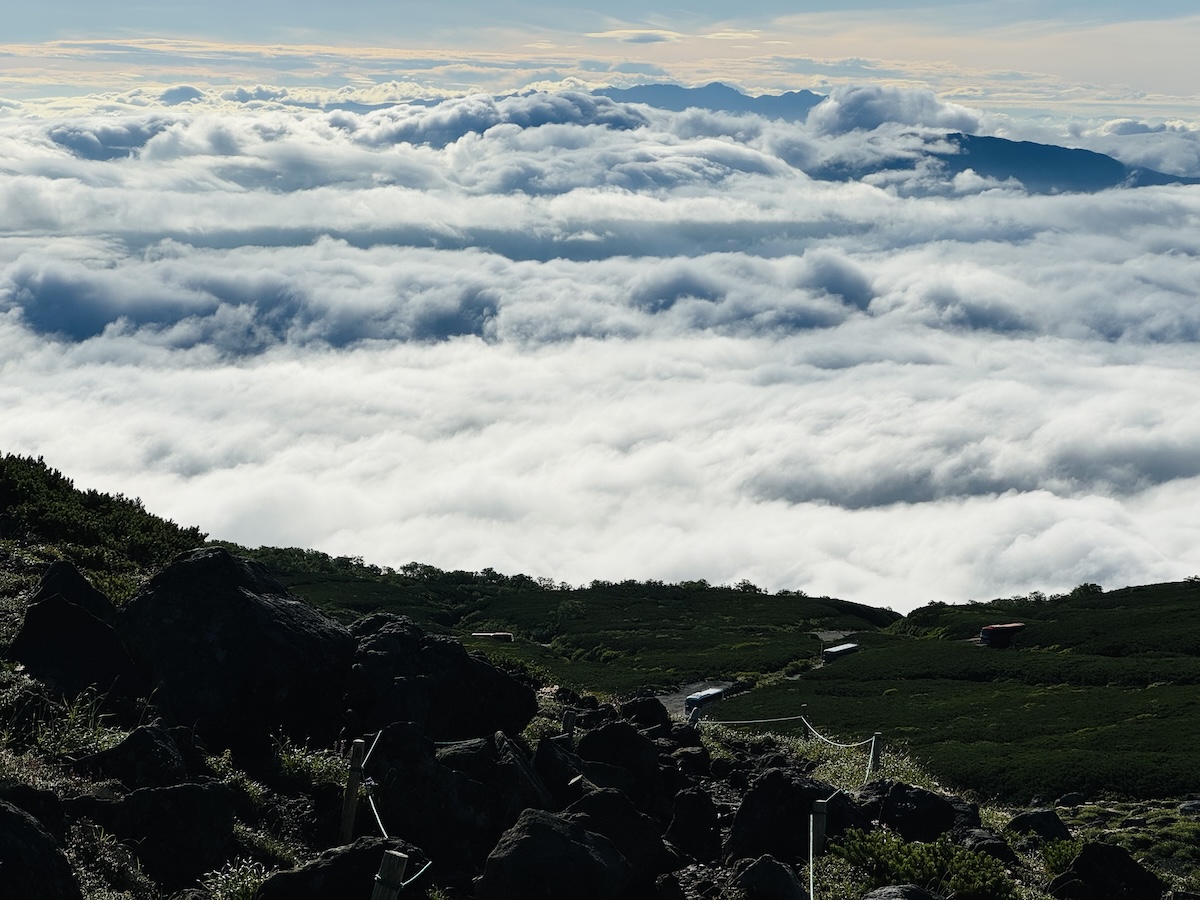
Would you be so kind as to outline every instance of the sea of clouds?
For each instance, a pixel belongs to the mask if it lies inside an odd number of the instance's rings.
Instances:
[[[630,578],[741,580],[895,607],[1066,589],[1085,581],[1116,587],[1200,574],[1200,186],[1038,196],[970,173],[947,179],[922,155],[945,131],[1004,131],[975,112],[912,90],[841,87],[802,124],[707,111],[668,112],[573,91],[451,98],[440,103],[306,108],[261,85],[212,95],[184,86],[144,108],[75,116],[0,116],[0,450],[42,456],[81,485],[140,496],[152,511],[245,545],[302,545],[392,566],[415,560],[449,568],[493,568],[570,582]],[[1196,130],[1122,120],[1073,137],[1138,165],[1198,176]],[[815,180],[805,173],[833,164],[866,167],[881,159],[915,162],[848,183]]]

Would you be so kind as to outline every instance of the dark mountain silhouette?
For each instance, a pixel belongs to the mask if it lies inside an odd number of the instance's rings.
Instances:
[[[956,174],[969,168],[982,176],[1004,180],[1015,177],[1031,192],[1048,193],[1069,191],[1088,192],[1120,187],[1135,187],[1171,184],[1199,184],[1200,178],[1171,175],[1144,168],[1128,166],[1109,156],[1087,150],[958,133],[949,135],[947,139],[958,147],[959,153],[934,153],[945,165],[948,172]]]
[[[869,160],[837,158],[806,170],[812,178],[829,181],[853,181],[883,172],[912,170],[928,160],[937,160],[939,170],[946,180],[969,170],[981,176],[1002,182],[1015,181],[1026,191],[1037,194],[1092,192],[1111,189],[1177,184],[1186,185],[1200,184],[1200,178],[1174,175],[1125,164],[1107,155],[1087,150],[959,133],[930,137],[926,153],[886,155]]]
[[[726,112],[752,113],[768,117],[803,122],[811,109],[825,99],[823,95],[804,90],[776,95],[750,96],[717,81],[700,88],[688,88],[673,84],[645,84],[626,89],[604,88],[593,92],[620,102],[642,103],[656,108],[675,111],[697,108]]]

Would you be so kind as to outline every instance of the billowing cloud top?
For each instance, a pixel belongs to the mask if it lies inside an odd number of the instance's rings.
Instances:
[[[154,510],[240,542],[315,546],[380,562],[499,568],[570,581],[628,577],[739,579],[907,608],[923,601],[1180,577],[1200,568],[1192,509],[1200,491],[1197,354],[1200,333],[1200,187],[1170,186],[1049,194],[971,168],[951,133],[1019,128],[914,90],[838,88],[803,121],[697,108],[673,112],[578,91],[466,96],[435,103],[306,105],[291,91],[259,85],[215,93],[181,83],[140,111],[101,116],[0,118],[0,391],[4,450],[41,454],[84,484],[141,495]],[[1075,136],[1137,164],[1187,175],[1195,132],[1123,120]]]

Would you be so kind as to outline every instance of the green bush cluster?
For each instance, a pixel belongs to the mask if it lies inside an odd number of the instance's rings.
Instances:
[[[119,599],[132,591],[137,575],[163,565],[180,552],[201,545],[207,536],[196,528],[185,528],[147,512],[140,499],[76,489],[72,481],[45,464],[44,459],[5,454],[0,460],[0,538],[21,542],[50,543],[64,556],[89,573],[98,587]]]
[[[871,887],[904,884],[913,884],[923,887],[938,896],[958,900],[1004,900],[1015,895],[1016,885],[1006,874],[1002,864],[992,857],[955,846],[944,840],[929,843],[909,842],[890,832],[852,830],[831,846],[830,852],[864,872]]]

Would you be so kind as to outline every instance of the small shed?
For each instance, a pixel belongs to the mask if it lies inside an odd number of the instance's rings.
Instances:
[[[828,648],[822,651],[822,660],[825,662],[831,662],[837,659],[855,652],[859,651],[859,644],[855,643],[845,643]]]
[[[1019,633],[1025,629],[1025,623],[1011,623],[988,625],[981,629],[979,639],[981,644],[996,649],[1002,649],[1011,647]]]

